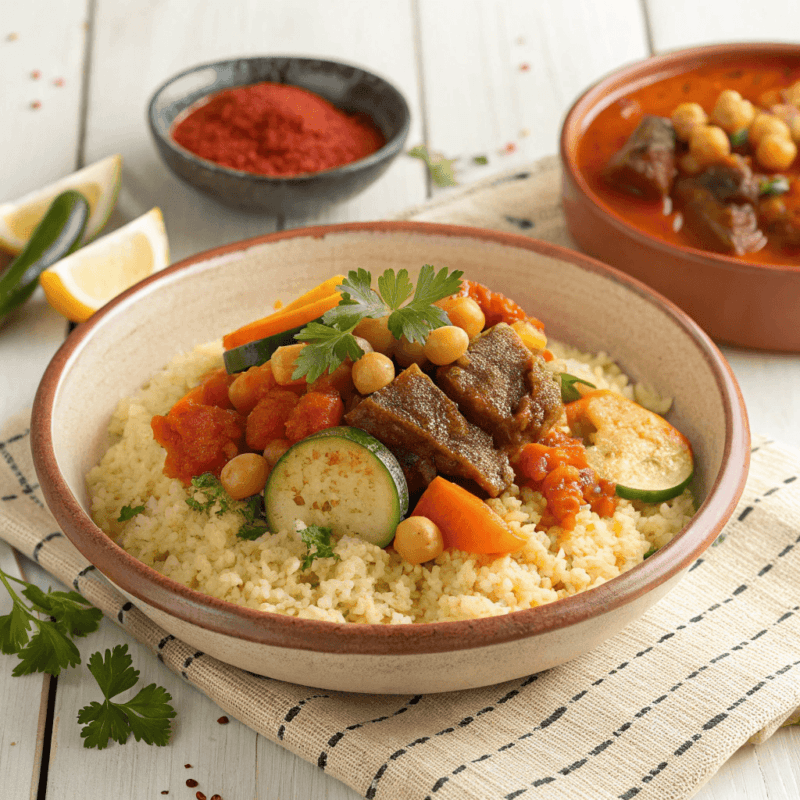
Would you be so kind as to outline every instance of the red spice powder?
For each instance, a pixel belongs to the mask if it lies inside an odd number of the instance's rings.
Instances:
[[[179,144],[200,157],[234,169],[271,176],[291,176],[334,168],[363,158],[379,149],[386,142],[375,124],[366,115],[348,115],[314,93],[292,86],[266,82],[222,91],[192,111],[172,129],[172,137]]]

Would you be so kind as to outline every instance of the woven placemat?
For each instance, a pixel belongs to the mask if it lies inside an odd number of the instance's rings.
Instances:
[[[308,760],[368,798],[379,800],[454,800],[600,798],[687,799],[747,740],[763,740],[788,719],[797,719],[800,694],[800,456],[777,444],[755,437],[749,479],[741,502],[718,542],[699,559],[678,586],[642,618],[592,652],[553,670],[482,689],[426,696],[368,696],[317,690],[255,676],[203,655],[157,626],[116,590],[71,545],[41,501],[31,460],[27,417],[9,421],[0,438],[0,536],[68,586],[79,591],[133,637],[147,645],[168,668],[205,693],[228,714]],[[524,169],[493,178],[405,215],[409,218],[474,225],[521,232],[569,245],[560,213],[557,162],[547,159]]]

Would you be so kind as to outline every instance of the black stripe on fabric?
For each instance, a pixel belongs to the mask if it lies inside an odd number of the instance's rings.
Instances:
[[[166,645],[176,637],[171,634],[168,634],[160,640],[156,647],[157,655],[158,660],[163,663],[163,650]]]
[[[317,694],[305,698],[297,702],[297,704],[289,709],[284,717],[283,723],[279,727],[277,734],[279,740],[283,740],[286,730],[286,723],[290,723],[299,713],[302,710],[303,706],[312,700],[322,698],[329,699],[331,695],[323,694]]]
[[[730,651],[726,651],[708,660],[708,664],[701,665],[686,676],[683,680],[678,682],[665,694],[661,695],[634,713],[632,719],[621,724],[612,734],[612,738],[603,741],[588,752],[587,756],[557,770],[557,774],[566,775],[579,769],[613,744],[614,740],[619,738],[633,726],[635,720],[643,718],[651,711],[653,706],[664,701],[668,696],[694,680],[707,670],[709,666],[723,660],[730,655]],[[713,717],[705,723],[702,730],[710,730],[729,716],[730,708]],[[543,730],[564,713],[567,709],[562,707],[544,721],[535,727],[533,731]],[[781,616],[769,627],[775,627],[791,617],[800,610],[800,606],[796,606]],[[765,629],[752,635],[749,641],[745,641],[731,649],[741,648],[764,635],[769,630]],[[692,739],[677,749],[675,755],[679,755],[694,744]],[[505,797],[517,797],[526,792],[529,787],[516,790]],[[747,691],[748,695],[753,694],[765,685],[763,681]],[[513,742],[498,747],[494,753],[506,751]],[[651,776],[663,770],[667,765],[665,761],[656,770],[649,773]],[[430,794],[434,794],[442,780],[441,777],[434,786]],[[531,735],[531,731],[517,738],[518,741]],[[784,667],[775,674],[783,674],[788,668]],[[696,734],[693,740],[698,739],[700,735]],[[547,782],[555,780],[553,776]],[[484,755],[480,760],[487,760]],[[454,770],[450,775],[456,775]],[[535,782],[530,786],[536,786]],[[455,769],[461,770],[460,766]]]
[[[521,230],[529,230],[534,227],[534,223],[531,219],[512,216],[510,215],[505,215],[505,220]]]
[[[788,484],[793,482],[797,480],[797,476],[791,476],[783,481],[784,484]]]
[[[32,553],[32,557],[35,562],[39,563],[39,555],[43,546],[50,541],[55,538],[63,536],[63,534],[59,531],[55,531],[42,538],[35,546]]]
[[[23,439],[29,435],[31,429],[27,429],[19,434],[16,434],[4,442],[0,442],[0,448],[3,448],[7,446]]]
[[[5,501],[9,501],[17,499],[18,495],[14,494],[10,494],[12,495],[3,496],[0,500]]]
[[[203,651],[198,651],[186,658],[182,666],[181,674],[184,679],[188,681],[188,669],[195,660],[204,655]]]
[[[688,572],[692,572],[693,571],[700,566],[706,561],[702,558],[698,558],[696,562],[690,566]]]
[[[118,613],[117,618],[120,624],[124,624],[124,616],[126,612],[133,608],[133,603],[129,601],[124,604],[120,609]]]
[[[15,436],[3,443],[0,443],[0,454],[6,462],[22,490],[23,494],[30,495],[31,499],[39,506],[44,506],[41,502],[33,493],[38,486],[38,484],[33,485],[29,484],[25,476],[13,457],[7,449],[7,445],[22,439],[28,435],[29,431],[24,434],[20,434]]]
[[[344,730],[335,733],[328,739],[327,746],[329,749],[335,747],[347,733],[361,728],[367,725],[380,723],[398,716],[404,713],[410,708],[418,704],[422,699],[424,695],[414,695],[402,706],[394,712],[380,717],[347,726]],[[317,764],[322,770],[326,767],[329,753],[325,750],[318,755]]]
[[[737,518],[739,522],[742,521],[754,510],[754,506],[746,506]]]
[[[80,571],[79,571],[73,581],[73,586],[76,591],[80,591],[79,584],[80,579],[87,575],[91,571],[97,568],[93,565],[89,565]]]

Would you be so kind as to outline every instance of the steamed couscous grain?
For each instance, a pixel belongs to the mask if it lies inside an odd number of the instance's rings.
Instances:
[[[224,511],[217,505],[210,512],[193,510],[187,503],[187,491],[180,481],[163,475],[164,451],[153,438],[150,422],[154,414],[163,414],[207,373],[221,365],[222,345],[210,344],[178,357],[135,396],[121,401],[110,424],[110,447],[87,477],[94,521],[128,552],[166,576],[203,593],[234,603],[265,611],[334,622],[405,624],[494,616],[541,605],[600,585],[639,564],[648,552],[669,542],[688,522],[695,510],[690,490],[663,504],[652,505],[621,499],[612,517],[602,518],[587,508],[579,512],[574,529],[536,529],[546,505],[541,495],[527,487],[513,486],[488,504],[527,542],[519,552],[499,557],[474,555],[447,549],[433,561],[414,566],[404,561],[392,548],[384,549],[348,534],[335,541],[336,558],[317,558],[308,569],[301,569],[306,547],[296,529],[264,534],[253,542],[237,538],[243,517],[234,508]],[[634,386],[607,355],[590,356],[550,343],[556,358],[548,367],[584,378],[600,388],[610,388],[663,413],[667,402],[645,387]],[[144,510],[128,521],[117,521],[124,506],[144,506]]]

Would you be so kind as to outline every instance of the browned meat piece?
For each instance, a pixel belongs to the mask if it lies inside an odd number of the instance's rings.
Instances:
[[[676,182],[673,194],[684,217],[684,223],[689,231],[695,234],[706,248],[724,253],[732,253],[739,255],[760,250],[766,243],[766,238],[758,227],[755,209],[751,204],[722,203],[714,195],[710,189],[703,185],[698,177],[686,177]]]
[[[741,156],[733,155],[728,162],[715,164],[709,167],[697,177],[698,182],[710,191],[716,200],[722,203],[748,203],[752,205],[757,204],[759,193],[759,182],[747,163]]]
[[[474,481],[492,497],[498,496],[513,481],[513,474],[506,454],[495,450],[490,436],[470,423],[460,414],[456,406],[415,363],[399,375],[389,385],[367,397],[344,417],[347,424],[363,429],[374,436],[391,450],[398,449],[401,455],[411,452],[435,466],[437,471],[449,476],[459,476]]]
[[[515,446],[537,440],[555,424],[563,410],[559,387],[539,356],[534,357],[514,330],[501,322],[473,341],[464,355],[452,364],[437,369],[437,383],[448,396],[456,402],[462,414],[471,422],[492,435],[496,447]]]
[[[788,203],[783,195],[763,198],[759,204],[759,218],[761,223],[772,241],[776,242],[780,247],[788,249],[800,248],[800,208],[796,203],[796,196],[792,196]],[[795,199],[795,204],[790,202]]]
[[[407,483],[409,493],[413,496],[421,493],[436,476],[437,472],[434,462],[431,458],[423,458],[416,454],[393,445],[392,450],[400,465]]]
[[[675,132],[671,122],[667,119],[651,115],[646,115],[619,151],[611,158],[604,171],[604,179],[611,185],[626,192],[648,199],[656,200],[669,195],[675,177],[677,173],[675,152],[676,146]]]

